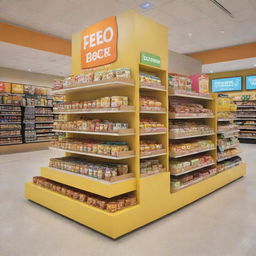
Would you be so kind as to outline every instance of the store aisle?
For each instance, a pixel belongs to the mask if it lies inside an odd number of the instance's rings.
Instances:
[[[242,157],[247,163],[248,171],[247,176],[231,184],[182,209],[123,237],[115,241],[108,238],[75,222],[70,220],[25,199],[23,195],[23,187],[25,182],[31,180],[31,177],[39,174],[39,167],[48,164],[48,159],[54,155],[49,150],[0,156],[0,176],[1,180],[0,191],[0,201],[1,205],[0,218],[0,256],[51,255],[57,256],[74,255],[98,256],[105,255],[109,256],[116,255],[151,256],[156,255],[167,256],[172,255],[181,256],[185,255],[196,256],[242,256],[255,256],[256,246],[255,238],[256,226],[255,218],[256,212],[256,157],[256,146],[242,144],[241,148],[243,152]]]

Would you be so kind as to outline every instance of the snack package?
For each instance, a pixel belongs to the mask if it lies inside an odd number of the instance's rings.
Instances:
[[[12,93],[21,94],[25,93],[24,92],[24,86],[22,84],[18,84],[14,83],[12,85]]]

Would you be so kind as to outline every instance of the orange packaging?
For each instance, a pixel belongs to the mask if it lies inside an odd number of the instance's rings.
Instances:
[[[13,83],[12,86],[12,93],[23,94],[24,92],[24,86],[21,84],[17,84]]]
[[[81,49],[81,68],[86,69],[100,66],[112,63],[117,60],[117,41],[118,29],[115,15],[111,17],[99,22],[89,27],[82,32]]]
[[[4,92],[7,93],[11,93],[11,83],[7,82],[4,82]]]

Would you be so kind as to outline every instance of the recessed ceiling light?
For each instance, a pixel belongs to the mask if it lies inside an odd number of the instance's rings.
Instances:
[[[211,73],[213,73],[212,69],[210,72]]]
[[[29,67],[28,71],[31,72],[31,69]]]
[[[224,34],[226,32],[223,30],[218,31],[222,34]]]
[[[152,3],[150,2],[145,1],[147,2],[141,2],[143,3],[139,4],[140,8],[144,9],[148,9],[152,8]]]
[[[191,37],[192,37],[193,34],[192,33],[188,33],[188,36]]]
[[[252,65],[255,67],[256,67],[256,64]]]

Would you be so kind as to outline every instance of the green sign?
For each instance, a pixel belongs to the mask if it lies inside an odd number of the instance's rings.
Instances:
[[[160,57],[150,53],[145,52],[141,52],[140,58],[140,62],[143,64],[150,65],[150,66],[159,67],[161,66],[161,62]]]

